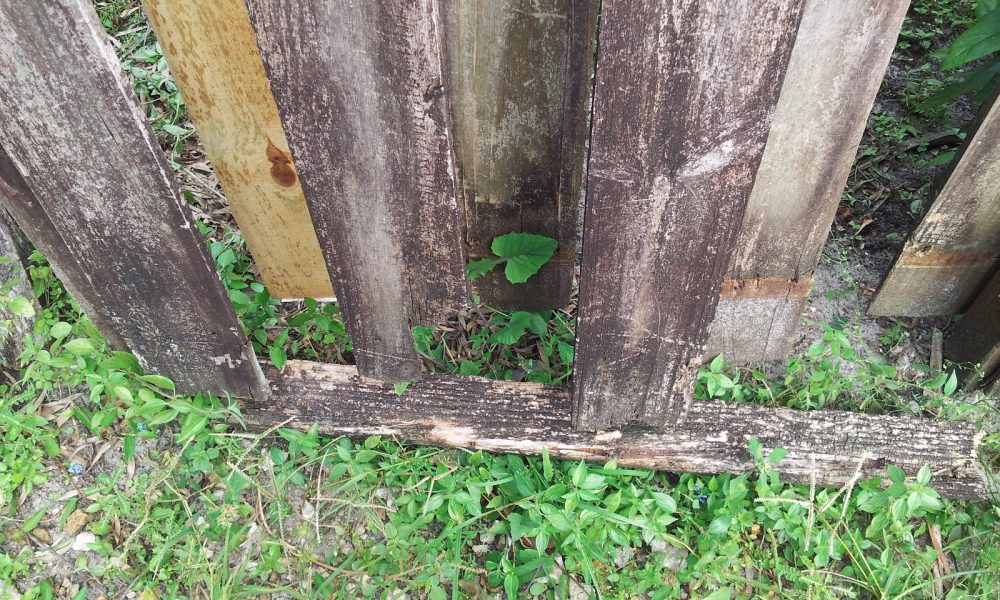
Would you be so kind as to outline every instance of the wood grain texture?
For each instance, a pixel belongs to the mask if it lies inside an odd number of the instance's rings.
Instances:
[[[956,323],[947,338],[945,348],[948,358],[954,362],[980,365],[983,375],[982,381],[1000,380],[1000,271],[998,271],[973,302],[961,320]]]
[[[468,300],[459,215],[452,176],[440,58],[439,16],[433,0],[396,0],[346,3],[329,0],[249,0],[250,16],[334,286],[338,294],[360,372],[367,377],[389,380],[412,380],[419,377],[419,365],[410,330],[411,322],[430,322]]]
[[[863,135],[865,124],[889,61],[909,0],[846,0],[842,2],[807,0],[761,161],[728,272],[730,279],[741,280],[785,278],[790,289],[800,280],[810,277],[817,265]],[[776,288],[772,296],[720,301],[708,348],[724,351],[729,362],[750,363],[784,358],[789,352],[805,301]]]
[[[127,345],[118,329],[112,322],[103,306],[103,301],[78,260],[47,215],[42,205],[31,190],[0,142],[0,205],[6,208],[17,224],[34,245],[46,258],[53,271],[74,300],[112,346],[119,349],[126,349]]]
[[[237,223],[272,298],[332,297],[334,293],[269,86],[243,0],[143,0],[143,8],[151,22],[202,142],[218,177]]]
[[[0,82],[0,141],[33,193],[53,229],[37,239],[62,238],[65,250],[79,263],[79,271],[65,270],[63,275],[84,277],[78,286],[94,290],[99,300],[91,307],[101,311],[146,369],[171,377],[182,392],[205,391],[249,395],[266,393],[262,374],[202,241],[188,213],[169,169],[88,0],[55,0],[42,3],[4,3],[0,9]],[[23,213],[32,210],[27,205],[13,207]]]
[[[596,29],[596,1],[592,0],[473,0],[441,3],[446,56],[445,84],[450,106],[457,186],[465,220],[467,252],[470,260],[493,257],[490,247],[493,238],[516,230],[548,236],[559,241],[558,253],[525,284],[510,284],[499,268],[472,284],[485,303],[501,308],[537,311],[562,307],[568,303],[574,274],[577,216],[586,142],[588,107]]]
[[[911,477],[926,463],[934,474],[930,484],[947,497],[980,498],[986,494],[985,479],[976,454],[982,435],[967,424],[829,411],[809,412],[716,402],[696,402],[682,427],[661,431],[646,429],[611,429],[594,434],[574,431],[571,421],[572,400],[566,387],[487,380],[479,378],[430,375],[409,387],[403,399],[396,396],[391,385],[363,382],[352,367],[291,360],[281,375],[268,368],[273,400],[265,404],[248,402],[241,405],[248,424],[257,430],[281,425],[304,430],[317,423],[322,434],[355,436],[380,435],[424,444],[520,454],[538,454],[546,447],[553,457],[602,462],[615,459],[622,466],[695,473],[743,473],[756,467],[747,449],[750,437],[755,437],[767,448],[784,447],[789,455],[776,466],[784,481],[807,483],[814,478],[820,486],[840,486],[858,479],[885,475],[885,466],[896,463]]]
[[[996,98],[985,106],[980,118],[957,155],[936,199],[905,244],[892,269],[882,283],[868,310],[869,315],[916,316],[950,315],[964,310],[1000,263],[1000,102]]]
[[[584,233],[575,386],[576,426],[591,431],[638,421],[652,426],[675,425],[683,416],[717,304],[722,281],[751,189],[800,17],[802,0],[678,1],[613,0],[602,5]]]
[[[0,202],[0,260],[0,297],[20,296],[34,301],[34,293],[26,272],[28,264],[27,258],[31,251],[30,245],[11,215],[6,211]],[[0,370],[9,369],[13,370],[18,364],[18,358],[23,351],[25,337],[31,334],[34,324],[34,318],[21,316],[0,306]]]

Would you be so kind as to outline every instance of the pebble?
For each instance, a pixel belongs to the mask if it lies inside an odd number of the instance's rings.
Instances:
[[[71,547],[72,550],[78,552],[84,552],[89,551],[89,546],[96,542],[96,536],[91,532],[84,532],[78,533]]]
[[[65,532],[70,535],[76,535],[81,532],[86,523],[89,521],[89,515],[82,510],[76,510],[68,518],[64,528]]]

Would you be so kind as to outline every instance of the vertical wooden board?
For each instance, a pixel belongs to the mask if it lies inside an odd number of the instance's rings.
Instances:
[[[946,340],[945,350],[949,359],[958,363],[969,363],[981,365],[985,382],[995,377],[1000,384],[1000,271],[997,271],[989,282],[972,303],[962,319],[956,324]]]
[[[100,300],[92,307],[102,312],[147,369],[172,377],[182,391],[228,392],[241,396],[266,394],[263,377],[202,241],[185,208],[172,175],[90,4],[87,0],[54,0],[42,3],[6,3],[0,6],[0,63],[7,65],[0,73],[0,140],[54,228],[48,235],[63,239],[64,247],[81,268],[65,275],[85,277],[81,287],[94,290]]]
[[[248,0],[250,16],[335,289],[341,302],[360,374],[382,380],[411,380],[419,377],[419,365],[410,330],[411,323],[431,321],[468,300],[459,215],[451,173],[440,57],[439,17],[434,0],[395,0],[345,3],[332,0]]]
[[[688,402],[730,256],[751,189],[801,13],[802,0],[678,1],[612,0],[602,5],[586,207],[575,382],[575,426],[592,431],[634,421],[656,426],[680,421]]]
[[[450,104],[458,195],[464,213],[467,251],[471,260],[494,257],[490,248],[493,238],[516,230],[553,237],[560,243],[555,257],[525,284],[510,284],[498,268],[472,285],[486,303],[505,309],[544,310],[566,306],[571,291],[576,257],[576,225],[586,139],[587,114],[596,30],[596,0],[472,0],[442,3],[446,55],[445,86]]]
[[[271,296],[280,298],[333,297],[332,286],[284,135],[278,113],[257,48],[243,0],[143,0],[143,7],[153,26],[201,140],[217,174],[233,214]]]
[[[128,349],[121,334],[108,317],[99,295],[78,261],[56,229],[39,201],[34,195],[4,148],[0,144],[0,204],[7,209],[18,225],[34,245],[45,257],[62,284],[83,311],[114,348]]]
[[[890,272],[882,283],[868,310],[869,315],[918,316],[950,315],[965,309],[976,293],[1000,263],[1000,101],[995,98],[984,107],[981,117],[967,138],[930,209],[908,239]]]
[[[34,293],[26,272],[27,257],[30,252],[30,245],[9,213],[0,204],[0,297],[18,296],[33,301]],[[31,333],[35,320],[0,305],[0,376],[5,369],[13,369],[18,363],[18,358],[23,351],[25,337]]]
[[[727,287],[735,291],[733,298],[720,300],[708,347],[723,348],[728,360],[743,363],[783,358],[789,350],[809,288],[799,293],[816,268],[867,122],[910,0],[845,0],[841,2],[807,0],[761,161],[729,269]],[[784,280],[788,284],[763,286],[773,291],[769,296],[760,295],[761,282]]]

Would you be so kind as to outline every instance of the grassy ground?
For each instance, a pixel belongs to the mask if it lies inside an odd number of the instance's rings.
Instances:
[[[874,480],[843,491],[782,484],[772,468],[783,452],[764,455],[751,443],[759,468],[739,476],[699,477],[560,461],[408,446],[395,439],[346,440],[287,430],[244,434],[237,406],[220,397],[177,397],[168,379],[142,373],[132,356],[111,350],[63,289],[41,256],[35,255],[27,274],[35,292],[36,323],[19,367],[8,372],[0,390],[0,598],[446,598],[453,597],[634,598],[1000,598],[1000,505],[941,500],[928,473],[907,482],[890,466],[887,489]],[[945,79],[927,53],[947,43],[968,15],[964,2],[916,2],[876,109],[825,260],[828,289],[813,302],[822,320],[805,326],[799,353],[784,364],[734,370],[717,357],[699,375],[697,396],[811,409],[825,407],[975,421],[991,432],[984,443],[987,466],[997,471],[1000,436],[995,400],[958,392],[953,379],[922,364],[924,324],[908,321],[866,321],[861,317],[868,281],[931,197],[927,183],[955,140],[943,136],[921,145],[926,133],[950,130],[969,115],[967,102],[928,116],[912,108]],[[309,301],[289,306],[270,299],[257,277],[148,27],[134,3],[96,3],[195,212],[234,304],[259,353],[279,364],[290,357],[350,363],[352,353],[336,306]],[[544,314],[530,327],[512,326],[513,316],[473,304],[441,327],[414,331],[428,368],[511,379],[564,382],[571,376],[574,306]]]

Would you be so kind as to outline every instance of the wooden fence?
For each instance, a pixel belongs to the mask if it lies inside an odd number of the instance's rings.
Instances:
[[[88,0],[53,0],[0,5],[0,198],[111,342],[134,352],[146,368],[171,376],[182,391],[204,390],[243,397],[247,420],[257,427],[319,425],[327,434],[396,435],[416,442],[600,460],[674,471],[739,472],[752,467],[748,438],[790,450],[779,469],[788,480],[840,486],[897,464],[910,474],[929,463],[942,494],[978,497],[987,489],[975,455],[980,435],[966,424],[692,401],[693,380],[707,348],[748,363],[788,353],[824,242],[907,5],[906,0],[603,0],[599,20],[595,0],[500,0],[476,3],[400,0],[342,3],[319,0],[145,0],[144,4],[262,276],[275,297],[337,296],[354,348],[357,367],[291,361],[282,372],[258,364],[176,186]],[[575,276],[580,282],[574,388],[422,373],[409,330],[414,323],[433,323],[466,303],[473,292],[501,308],[536,310],[566,305]],[[516,287],[497,275],[468,284],[465,263],[488,255],[491,238],[513,230],[544,234],[560,242],[555,258],[530,283]],[[956,182],[983,160],[1000,169],[988,116],[951,176]],[[968,319],[996,323],[996,283],[970,308]],[[998,335],[965,346],[968,361],[995,360]],[[577,216],[583,195],[582,259],[576,276]],[[401,398],[392,389],[401,380],[413,382]]]

